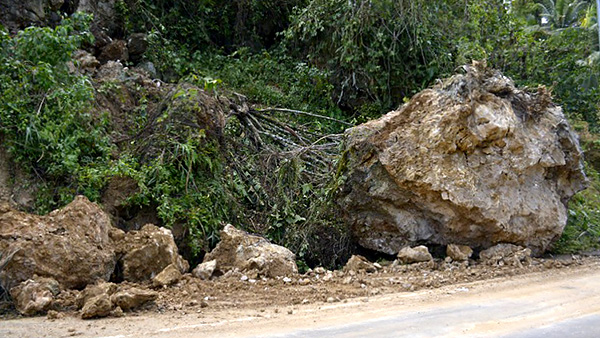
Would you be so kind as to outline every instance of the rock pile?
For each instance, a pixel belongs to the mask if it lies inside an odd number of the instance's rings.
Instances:
[[[112,226],[109,215],[83,196],[78,196],[72,203],[45,216],[34,215],[14,210],[8,206],[0,208],[0,287],[9,290],[17,308],[23,315],[32,315],[50,310],[57,294],[70,289],[85,289],[76,307],[82,308],[83,318],[106,316],[119,307],[121,311],[127,311],[155,298],[156,294],[146,290],[129,288],[106,282],[114,275],[116,265],[125,281],[138,282],[153,281],[154,285],[160,287],[175,284],[189,268],[189,264],[179,254],[170,230],[148,224],[138,231],[124,232]]]

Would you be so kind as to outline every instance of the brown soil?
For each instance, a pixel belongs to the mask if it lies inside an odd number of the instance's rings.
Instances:
[[[350,299],[426,289],[436,289],[444,286],[524,275],[531,273],[568,269],[600,263],[600,257],[562,256],[551,259],[532,259],[530,263],[522,266],[497,265],[491,266],[472,261],[463,263],[438,261],[433,264],[423,263],[393,267],[384,265],[378,272],[372,274],[336,271],[318,274],[314,271],[289,278],[258,278],[254,274],[231,273],[206,281],[194,277],[188,274],[175,286],[158,289],[159,297],[155,302],[126,316],[154,313],[178,314],[201,313],[217,313],[229,310],[263,310],[275,307],[283,309],[299,305],[346,302]],[[60,293],[53,309],[60,311],[60,317],[68,316],[77,317],[76,299],[79,292],[73,290]],[[15,312],[4,314],[4,319],[19,317]],[[148,283],[136,286],[149,289],[153,286]]]
[[[444,286],[521,275],[528,273],[562,269],[600,262],[600,257],[591,257],[565,256],[553,259],[533,259],[530,265],[521,267],[509,266],[489,266],[472,261],[468,264],[437,262],[432,266],[427,263],[400,266],[395,269],[384,266],[379,273],[369,274],[360,273],[353,275],[334,270],[332,279],[327,281],[320,275],[313,272],[291,278],[289,282],[282,278],[253,280],[251,274],[247,281],[242,281],[243,274],[234,274],[209,281],[203,281],[188,275],[180,282],[178,286],[161,290],[155,308],[148,311],[170,312],[170,311],[191,313],[201,311],[217,311],[234,308],[245,309],[261,309],[274,306],[286,307],[295,305],[330,302],[342,302],[348,299],[424,289],[434,289]]]
[[[427,304],[435,307],[439,300],[450,295],[467,291],[485,298],[492,297],[495,289],[512,290],[516,287],[534,288],[549,280],[565,281],[592,272],[597,273],[600,257],[565,256],[552,259],[533,259],[531,265],[522,267],[506,266],[487,266],[473,262],[469,265],[453,264],[438,262],[433,266],[428,267],[423,264],[399,267],[397,271],[390,271],[392,267],[383,267],[379,273],[350,275],[335,271],[332,280],[324,281],[323,276],[312,273],[296,276],[289,281],[282,278],[255,281],[251,278],[244,281],[241,274],[232,274],[209,281],[203,281],[188,275],[176,286],[159,290],[159,298],[155,303],[143,309],[125,314],[126,318],[117,318],[88,321],[80,320],[77,312],[51,313],[45,318],[9,320],[0,326],[0,335],[11,337],[23,337],[34,332],[46,332],[45,336],[113,336],[126,337],[153,332],[159,336],[178,337],[177,330],[192,330],[188,336],[198,336],[202,332],[215,334],[220,330],[234,330],[234,336],[249,334],[244,327],[252,326],[255,331],[262,332],[261,325],[269,325],[281,328],[281,323],[270,323],[275,319],[299,321],[311,316],[320,319],[319,313],[328,314],[334,322],[346,318],[344,307],[359,307],[350,313],[364,310],[362,304],[382,310],[376,303],[388,300],[387,306],[402,304],[410,297],[415,298],[415,307]],[[76,298],[76,291],[62,294],[61,303],[66,306]],[[252,321],[244,324],[249,317]]]

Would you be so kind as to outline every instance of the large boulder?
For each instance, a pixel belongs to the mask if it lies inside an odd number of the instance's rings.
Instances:
[[[139,282],[151,280],[168,266],[172,264],[182,273],[188,272],[189,266],[188,262],[180,256],[172,234],[170,230],[165,228],[160,228],[151,224],[145,224],[140,231],[129,231],[118,244],[117,252],[119,256],[119,263],[122,269],[123,279],[133,282]]]
[[[8,208],[0,209],[0,253],[11,253],[12,257],[0,272],[0,281],[5,288],[9,289],[26,280],[31,279],[35,275],[53,278],[65,288],[81,288],[98,280],[108,280],[115,268],[116,260],[113,243],[109,236],[112,227],[109,215],[102,211],[98,206],[82,196],[78,196],[69,205],[43,216],[29,214]]]
[[[583,171],[581,149],[560,107],[552,103],[549,92],[543,86],[533,92],[517,89],[509,78],[478,63],[463,67],[467,74],[454,76],[414,96],[408,103],[378,119],[350,129],[346,133],[345,174],[347,178],[339,200],[354,235],[361,246],[390,254],[397,253],[402,247],[423,243],[444,245],[458,243],[481,249],[503,242],[529,247],[538,255],[561,235],[567,219],[567,202],[577,192],[585,188],[587,180]]]
[[[294,254],[289,250],[281,246],[276,245],[261,237],[251,235],[228,224],[220,233],[221,239],[215,249],[205,256],[204,261],[206,263],[216,259],[216,270],[223,273],[237,268],[240,271],[245,271],[256,270],[260,275],[268,277],[287,276],[294,274],[298,272]]]

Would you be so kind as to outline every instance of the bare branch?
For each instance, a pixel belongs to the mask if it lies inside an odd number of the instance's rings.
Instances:
[[[281,108],[265,108],[267,109],[258,110],[258,112],[285,112],[289,113],[305,115],[332,121],[349,126],[354,126],[353,124],[333,118],[326,116],[321,115],[302,111],[298,110],[287,109]]]

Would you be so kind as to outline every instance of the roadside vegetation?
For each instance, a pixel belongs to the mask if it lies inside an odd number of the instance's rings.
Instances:
[[[511,77],[521,86],[546,85],[582,137],[582,144],[590,159],[599,157],[600,59],[595,2],[574,0],[552,1],[519,0],[507,1],[281,0],[249,1],[119,0],[119,14],[125,33],[148,32],[150,47],[143,60],[152,62],[163,78],[173,83],[193,83],[217,98],[220,94],[237,99],[237,105],[249,107],[241,114],[230,117],[219,142],[199,132],[165,124],[165,135],[176,136],[157,141],[163,152],[151,156],[135,151],[135,147],[117,149],[110,137],[110,120],[106,112],[96,112],[93,103],[99,91],[111,91],[110,83],[96,89],[88,76],[70,73],[66,65],[74,51],[91,43],[88,16],[75,14],[55,28],[31,27],[13,36],[0,29],[0,132],[15,160],[33,177],[41,183],[34,212],[44,213],[68,203],[78,193],[98,202],[111,177],[133,178],[140,190],[126,202],[130,211],[154,207],[163,226],[184,226],[191,259],[197,260],[216,243],[223,222],[230,222],[264,236],[295,251],[302,266],[324,265],[330,267],[342,264],[350,253],[350,238],[341,221],[333,199],[340,179],[337,169],[344,164],[337,146],[344,129],[384,114],[472,59],[483,60]],[[600,247],[600,180],[598,163],[590,161],[586,164],[591,188],[575,196],[570,205],[568,226],[554,250],[560,253],[582,252]],[[138,122],[132,126],[133,133],[147,127],[149,113],[139,99]],[[256,136],[248,131],[249,124],[257,128]]]

